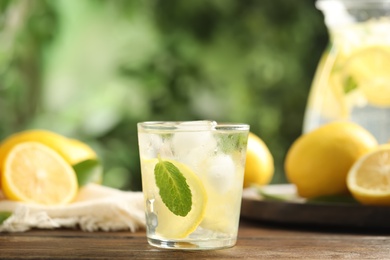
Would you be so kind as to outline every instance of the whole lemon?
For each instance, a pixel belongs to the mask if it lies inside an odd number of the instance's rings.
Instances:
[[[268,184],[272,179],[274,172],[274,159],[267,146],[260,137],[250,131],[248,138],[246,158],[245,172],[244,177],[244,187],[248,187],[252,184],[263,185]]]
[[[333,195],[347,193],[346,177],[350,168],[358,158],[379,145],[371,133],[362,127],[354,123],[346,121],[337,121],[322,126],[310,132],[299,137],[288,150],[285,161],[285,171],[287,179],[296,186],[298,194],[302,197],[309,198],[328,195]]]

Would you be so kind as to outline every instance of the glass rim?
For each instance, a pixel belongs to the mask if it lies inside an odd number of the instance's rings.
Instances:
[[[250,125],[245,123],[223,122],[210,121],[202,120],[196,121],[145,121],[137,123],[138,128],[141,128],[145,130],[173,131],[211,131],[216,130],[237,131],[247,131],[250,129]],[[201,124],[202,121],[205,124]]]

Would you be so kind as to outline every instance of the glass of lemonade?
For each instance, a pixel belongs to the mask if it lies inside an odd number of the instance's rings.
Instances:
[[[313,81],[307,106],[304,123],[304,131],[308,132],[323,124],[336,120],[350,120],[364,127],[376,137],[379,143],[386,143],[390,141],[390,16],[390,0],[316,0],[316,7],[324,13],[325,23],[329,32],[329,45],[318,65],[316,74]]]
[[[243,124],[219,124],[213,121],[194,121],[190,122],[146,122],[138,123],[138,136],[142,178],[142,185],[145,201],[145,209],[148,244],[162,248],[183,249],[214,249],[232,247],[236,242],[239,222],[247,144],[249,125]]]

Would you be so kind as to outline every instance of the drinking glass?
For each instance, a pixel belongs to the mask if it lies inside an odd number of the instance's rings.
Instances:
[[[213,121],[193,121],[189,122],[146,122],[138,123],[138,135],[142,180],[142,186],[145,202],[146,230],[148,243],[161,248],[186,249],[212,249],[232,247],[236,242],[239,222],[247,144],[249,125],[233,123],[220,124]]]

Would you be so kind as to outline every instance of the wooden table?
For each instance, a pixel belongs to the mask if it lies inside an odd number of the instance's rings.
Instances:
[[[141,230],[135,233],[127,232],[98,232],[90,233],[77,230],[35,230],[22,233],[0,233],[0,259],[143,259],[230,259],[234,258],[251,259],[324,259],[336,258],[341,259],[390,259],[390,234],[374,232],[356,232],[341,230],[331,230],[291,227],[273,225],[242,219],[240,226],[238,242],[236,246],[228,249],[209,251],[186,251],[159,249],[148,245],[145,236],[145,231]]]

